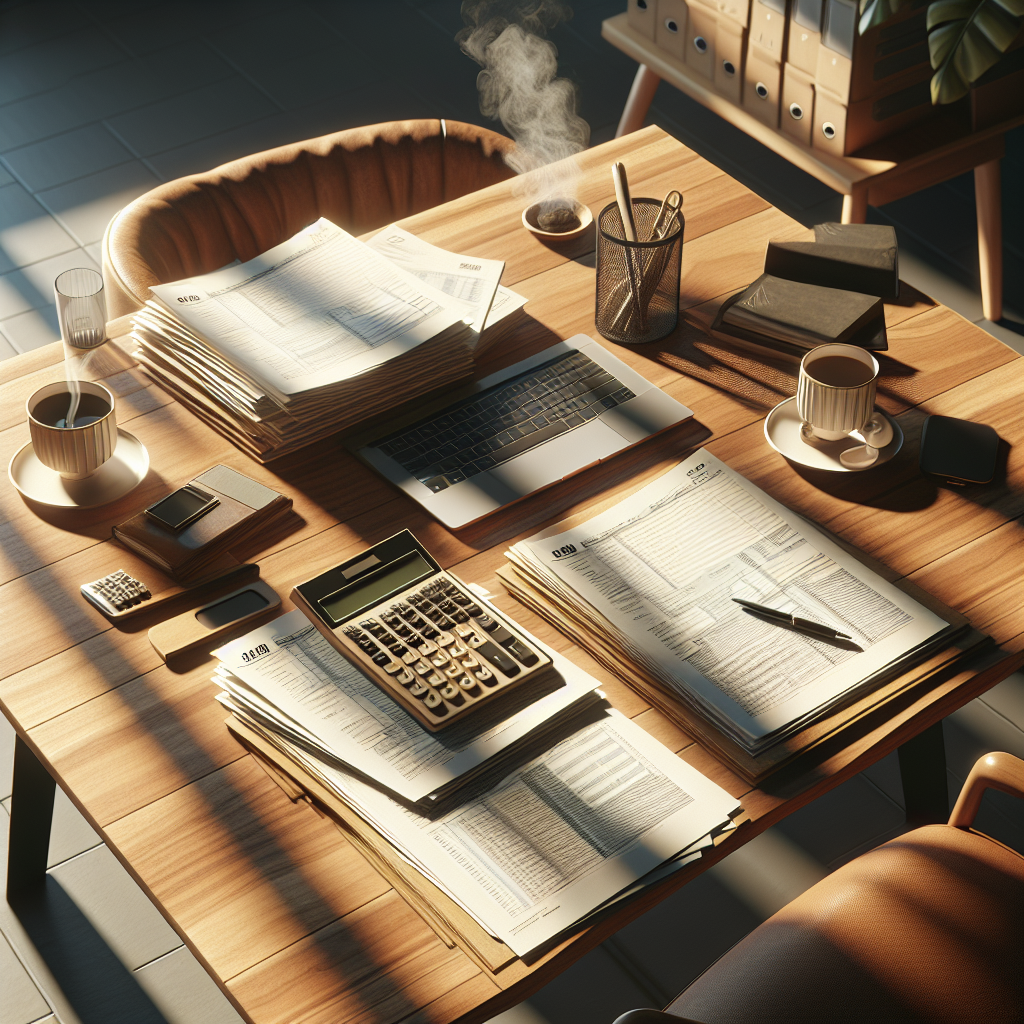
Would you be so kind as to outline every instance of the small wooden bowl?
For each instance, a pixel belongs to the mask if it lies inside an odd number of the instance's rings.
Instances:
[[[537,224],[536,219],[542,204],[536,203],[526,208],[522,214],[522,222],[524,227],[539,238],[552,242],[566,241],[578,238],[592,228],[594,219],[591,210],[585,205],[573,199],[572,204],[573,210],[580,222],[580,227],[564,232],[551,232],[541,229]]]

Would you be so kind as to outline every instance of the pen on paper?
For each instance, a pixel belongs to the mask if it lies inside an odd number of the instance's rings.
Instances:
[[[732,598],[733,601],[748,609],[768,618],[787,624],[806,632],[834,639],[853,640],[852,636],[841,632],[827,625],[792,614],[774,609],[740,598]]]

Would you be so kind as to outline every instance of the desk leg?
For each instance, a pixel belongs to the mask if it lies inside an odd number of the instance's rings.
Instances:
[[[41,764],[27,744],[18,736],[16,740],[14,762],[13,791],[10,808],[9,854],[7,880],[7,900],[41,886],[45,880],[56,782]]]
[[[1000,164],[998,159],[974,168],[978,233],[978,245],[983,313],[985,318],[994,322],[1001,319],[1003,274],[1002,258]]]
[[[629,93],[616,133],[617,138],[643,128],[643,123],[661,79],[644,64],[640,64]]]
[[[919,825],[947,822],[949,815],[949,810],[942,722],[940,720],[897,749],[908,823]]]
[[[867,202],[867,188],[860,186],[854,185],[852,193],[844,195],[841,218],[841,224],[862,224],[866,222]]]

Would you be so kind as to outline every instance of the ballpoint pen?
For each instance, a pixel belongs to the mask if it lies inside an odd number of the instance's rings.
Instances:
[[[744,599],[735,597],[731,599],[745,608],[782,623],[788,624],[800,630],[827,638],[853,640],[852,636],[841,632],[829,626],[798,616],[767,607]]]

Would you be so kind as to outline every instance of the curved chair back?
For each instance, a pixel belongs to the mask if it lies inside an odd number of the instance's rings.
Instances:
[[[321,216],[358,235],[513,176],[504,159],[515,143],[497,133],[465,123],[430,119],[392,122],[352,129],[243,157],[204,173],[187,176],[157,187],[129,204],[109,223],[103,242],[103,272],[110,320],[138,310],[150,296],[150,286],[216,270],[238,259],[244,262],[287,239]]]

